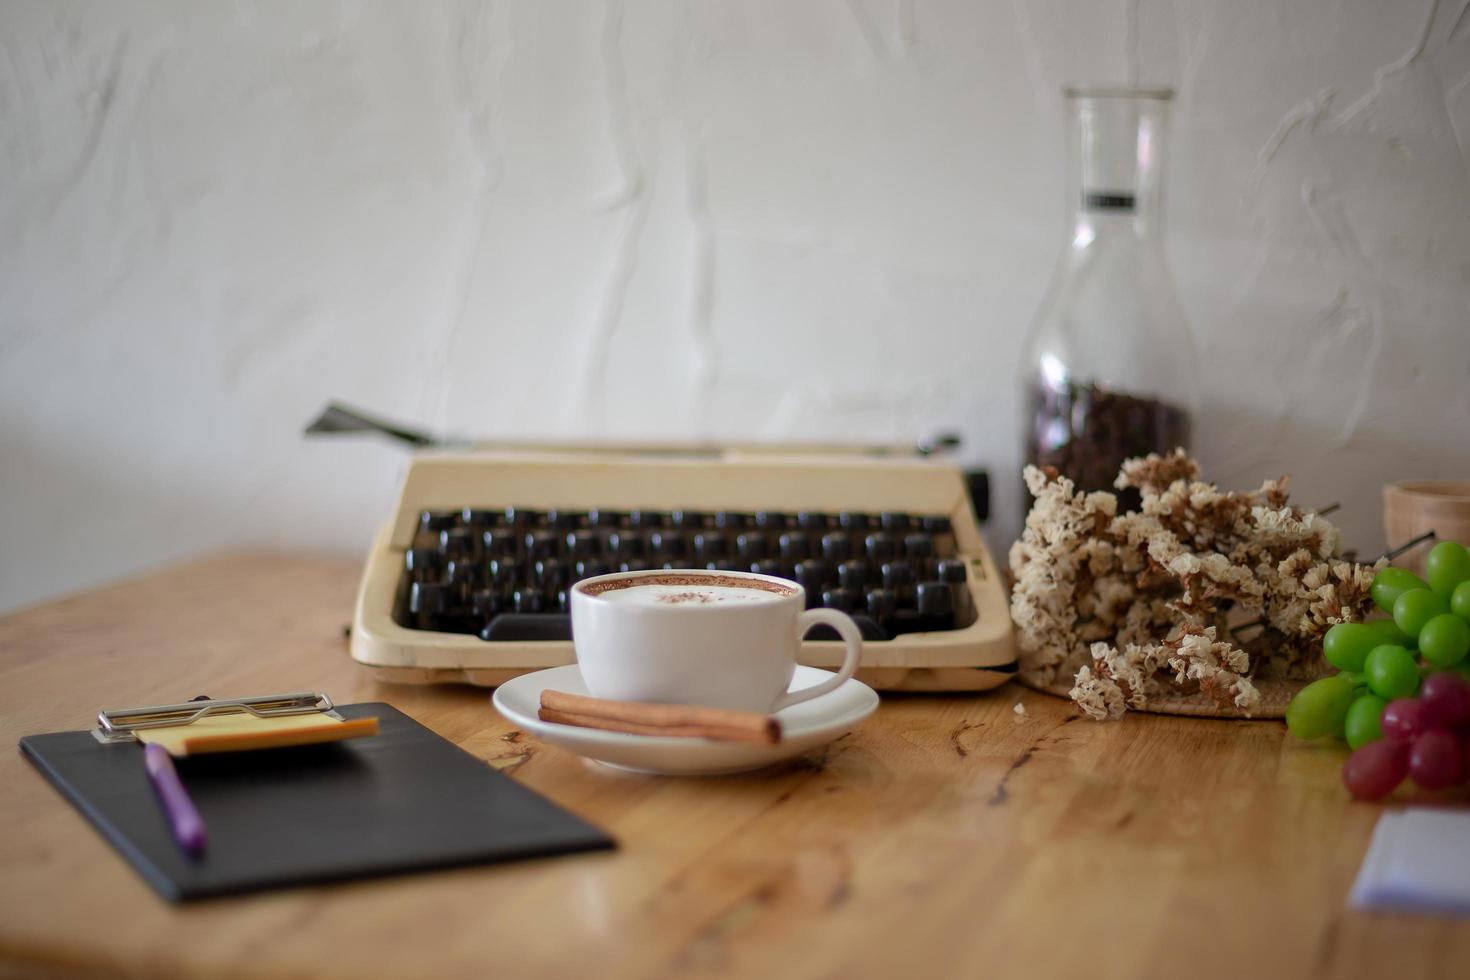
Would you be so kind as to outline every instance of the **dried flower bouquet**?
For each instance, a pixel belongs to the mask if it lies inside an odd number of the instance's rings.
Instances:
[[[1181,451],[1126,461],[1115,483],[1118,490],[1136,488],[1141,495],[1140,509],[1119,514],[1117,494],[1109,492],[1080,493],[1053,469],[1026,468],[1025,479],[1036,500],[1008,560],[1015,579],[1010,610],[1018,632],[1022,679],[1047,690],[1071,683],[1070,696],[1087,715],[1102,721],[1185,697],[1206,703],[1215,713],[1248,716],[1260,706],[1259,682],[1307,682],[1323,673],[1320,638],[1336,622],[1361,620],[1371,608],[1370,583],[1383,562],[1365,566],[1342,559],[1339,532],[1329,521],[1288,503],[1286,476],[1249,492],[1224,492],[1200,479],[1199,465]]]

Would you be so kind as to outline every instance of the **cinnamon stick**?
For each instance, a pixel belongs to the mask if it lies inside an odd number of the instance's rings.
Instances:
[[[780,722],[773,717],[760,713],[705,707],[605,700],[547,689],[542,692],[538,715],[543,721],[626,733],[675,737],[698,737],[726,741],[748,741],[776,744],[781,738]]]

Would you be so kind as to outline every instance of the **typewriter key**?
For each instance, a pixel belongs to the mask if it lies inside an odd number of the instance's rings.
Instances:
[[[444,583],[456,587],[473,586],[479,582],[484,572],[484,566],[481,562],[467,558],[451,559],[446,565],[443,579]]]
[[[545,611],[546,603],[544,596],[538,589],[518,589],[512,594],[513,608],[516,613],[539,613]]]
[[[911,633],[929,631],[924,618],[915,609],[899,606],[890,617],[885,627],[889,633],[895,636]]]
[[[409,612],[422,615],[442,612],[446,606],[449,595],[449,587],[443,583],[417,582],[411,584],[409,598]]]
[[[773,559],[764,559],[753,562],[749,569],[752,573],[780,577],[790,577],[783,574],[781,563]]]
[[[511,609],[511,601],[508,594],[492,589],[481,589],[474,591],[471,595],[471,607],[475,616],[483,622]]]
[[[459,515],[453,512],[435,512],[426,510],[420,513],[420,529],[436,533],[454,526],[457,522]]]
[[[553,592],[562,588],[566,580],[566,568],[558,559],[543,559],[535,562],[533,566],[533,582],[545,592]]]
[[[893,536],[886,532],[881,531],[868,534],[865,540],[867,559],[878,566],[893,559],[896,555],[896,546]]]
[[[698,564],[707,565],[727,558],[729,553],[728,546],[728,541],[723,534],[716,532],[705,532],[694,535],[694,553]]]
[[[897,594],[890,589],[871,589],[866,595],[866,607],[869,614],[881,625],[885,625],[897,609],[899,604]]]
[[[444,557],[437,549],[427,548],[411,548],[405,554],[405,569],[409,572],[412,579],[419,581],[436,579],[444,569]]]
[[[754,532],[744,532],[736,536],[736,547],[738,555],[746,562],[755,562],[765,559],[769,553],[769,540],[765,534]]]
[[[946,615],[953,611],[952,592],[944,582],[927,581],[918,583],[916,590],[916,604],[920,613],[927,615]]]
[[[866,562],[854,559],[842,562],[838,568],[838,582],[841,587],[857,593],[861,593],[868,580],[869,569]]]
[[[820,605],[822,593],[825,587],[825,563],[814,559],[808,559],[798,564],[795,569],[795,579],[805,590],[807,608],[814,608]]]
[[[571,559],[576,560],[592,557],[598,554],[601,548],[601,539],[595,531],[583,528],[569,531],[565,536],[566,551]]]
[[[919,583],[916,589],[917,610],[923,622],[923,627],[928,630],[942,630],[951,628],[953,624],[953,596],[951,588],[946,583],[931,581]]]
[[[932,557],[934,553],[934,544],[932,538],[925,532],[913,532],[904,535],[904,555],[912,559],[927,559]]]
[[[441,550],[447,558],[453,558],[471,555],[475,553],[476,540],[468,528],[461,526],[456,526],[444,529],[440,532],[439,545]]]
[[[880,524],[883,530],[896,534],[902,533],[910,527],[910,519],[908,515],[900,512],[885,512],[880,515]]]
[[[536,512],[520,507],[511,506],[503,509],[502,520],[505,525],[523,531],[535,525],[539,516]]]
[[[825,534],[822,538],[821,544],[823,557],[826,561],[835,565],[851,558],[851,540],[847,533],[838,531]]]
[[[642,558],[646,554],[647,542],[646,536],[640,531],[631,528],[614,531],[608,537],[608,549],[611,556],[624,562],[634,559]]]
[[[409,611],[412,616],[416,628],[434,630],[439,629],[444,612],[449,605],[450,587],[440,583],[416,582],[411,584],[409,596]]]
[[[896,560],[882,564],[882,580],[884,588],[893,591],[901,596],[907,595],[915,579],[914,569],[905,561]]]
[[[575,562],[573,568],[575,580],[579,581],[583,579],[609,574],[612,568],[606,561],[599,559],[584,559]]]
[[[568,614],[551,611],[534,614],[522,614],[510,612],[495,617],[478,635],[488,642],[533,642],[556,641],[566,642],[571,640],[570,618]]]
[[[754,516],[755,527],[771,532],[776,532],[784,530],[790,525],[790,516],[784,512],[766,511],[759,511]]]
[[[462,510],[460,518],[461,522],[475,531],[481,531],[495,524],[499,512],[488,510],[467,507]]]
[[[967,570],[964,562],[956,559],[946,559],[938,562],[936,569],[939,580],[949,584],[960,584],[965,582],[967,577]]]
[[[515,555],[518,549],[520,537],[519,533],[513,529],[504,527],[495,527],[483,531],[481,537],[484,553],[491,557],[507,557]]]
[[[808,536],[799,532],[788,532],[780,535],[779,542],[779,555],[783,562],[798,564],[810,557],[810,542]]]
[[[529,561],[555,557],[558,552],[558,536],[556,532],[544,529],[538,529],[526,533],[524,540],[526,556]]]
[[[818,512],[804,511],[797,514],[797,526],[801,529],[810,532],[823,532],[830,526],[830,519],[827,514]]]
[[[660,530],[653,533],[650,537],[651,552],[654,556],[667,562],[676,562],[683,561],[688,553],[688,543],[684,532],[680,530]]]
[[[507,592],[513,589],[519,583],[520,575],[520,566],[513,558],[494,558],[488,562],[488,576],[491,587],[503,592]]]
[[[851,614],[856,610],[860,594],[856,591],[844,588],[832,588],[824,591],[822,595],[822,605],[828,608]]]

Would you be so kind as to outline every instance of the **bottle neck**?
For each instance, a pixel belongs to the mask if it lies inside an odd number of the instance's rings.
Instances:
[[[1119,236],[1161,245],[1163,218],[1163,170],[1168,100],[1149,93],[1112,92],[1096,94],[1068,94],[1068,211],[1074,249]]]
[[[1162,231],[1159,212],[1141,208],[1131,210],[1090,208],[1086,206],[1073,207],[1068,223],[1072,248],[1077,249],[1110,240],[1128,239],[1137,247],[1162,249]]]

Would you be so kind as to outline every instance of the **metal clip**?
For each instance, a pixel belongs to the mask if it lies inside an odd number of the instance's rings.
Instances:
[[[102,711],[97,716],[98,727],[92,733],[99,742],[107,743],[136,741],[135,731],[189,725],[209,715],[247,713],[262,718],[309,714],[321,714],[342,721],[342,716],[335,711],[333,702],[326,693],[301,692],[232,699],[202,699],[176,704]]]

